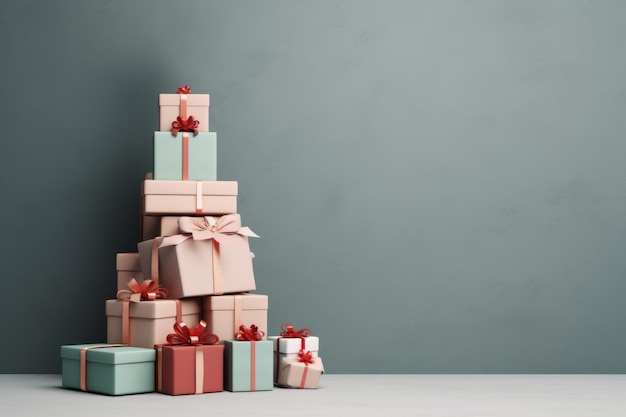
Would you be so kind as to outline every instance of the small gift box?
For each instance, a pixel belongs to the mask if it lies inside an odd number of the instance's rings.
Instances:
[[[220,217],[181,217],[177,223],[182,234],[140,242],[138,246],[144,277],[156,277],[168,290],[171,297],[178,298],[244,292],[256,289],[252,265],[252,255],[249,248],[248,237],[259,237],[246,227],[242,227],[239,214],[231,214]],[[158,257],[158,271],[152,271],[153,257]]]
[[[147,179],[142,182],[142,216],[174,215],[201,215],[214,214],[218,215],[236,213],[237,207],[238,181],[205,181],[161,180]]]
[[[308,388],[313,389],[318,387],[319,381],[321,376],[324,372],[322,358],[313,356],[311,352],[300,351],[296,357],[285,357],[282,359],[280,376],[278,380],[278,385],[284,387],[296,388],[303,389]]]
[[[217,177],[217,145],[216,132],[199,132],[195,135],[188,132],[178,132],[175,136],[169,132],[154,132],[154,180],[196,180],[215,181]]]
[[[117,253],[116,258],[117,284],[117,291],[127,289],[127,283],[134,278],[139,282],[143,281],[143,275],[141,271],[140,261],[138,253]]]
[[[62,345],[60,353],[62,361],[62,385],[67,388],[111,395],[121,395],[153,392],[155,388],[155,363],[156,355],[154,349],[148,349],[118,345],[101,344]]]
[[[175,300],[171,299],[156,299],[163,298],[163,293],[156,293],[152,280],[146,280],[140,286],[133,279],[129,284],[130,290],[123,290],[118,292],[118,300],[106,300],[107,330],[107,343],[123,343],[138,347],[151,348],[156,344],[164,343],[174,324],[181,320],[193,326],[197,325],[200,320],[200,299]]]
[[[194,328],[190,328],[184,323],[177,323],[174,327],[175,333],[168,335],[167,339],[168,345],[154,345],[157,352],[157,392],[173,395],[197,394],[223,391],[223,384],[224,346],[215,344],[220,340],[217,336],[209,333],[205,333],[206,323],[202,320],[199,325]]]
[[[253,325],[248,328],[241,324],[240,329],[234,340],[224,340],[225,353],[224,364],[224,379],[225,389],[232,392],[243,391],[264,391],[273,389],[273,360],[272,341],[263,340],[263,334]]]
[[[169,131],[172,127],[172,122],[177,120],[178,116],[182,119],[188,119],[191,115],[198,123],[197,130],[205,132],[209,132],[209,116],[210,96],[207,94],[192,94],[191,89],[187,86],[179,86],[176,94],[159,94],[160,123],[159,131]]]
[[[268,339],[272,341],[275,358],[274,381],[278,384],[282,374],[283,370],[281,365],[284,358],[297,358],[301,351],[309,351],[313,357],[319,357],[319,337],[311,335],[311,331],[307,328],[296,330],[292,324],[282,324],[280,336],[269,336]]]
[[[256,294],[236,294],[232,295],[208,296],[202,299],[203,307],[202,317],[208,324],[208,330],[218,335],[222,341],[232,339],[239,329],[238,324],[243,322],[248,323],[255,323],[259,331],[264,333],[263,339],[266,339],[267,329],[268,295]]]

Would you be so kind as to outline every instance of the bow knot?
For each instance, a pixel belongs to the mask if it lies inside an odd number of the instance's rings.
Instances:
[[[180,94],[190,94],[191,92],[191,91],[190,87],[186,85],[184,86],[179,85],[177,89],[177,93]]]
[[[258,326],[252,324],[249,328],[242,324],[239,328],[239,331],[235,335],[235,339],[239,341],[258,341],[262,340],[266,333],[258,330]]]
[[[158,285],[154,280],[145,280],[140,284],[133,278],[126,283],[130,290],[119,290],[116,296],[120,300],[129,300],[133,302],[138,302],[142,300],[152,301],[158,299],[163,299],[167,298],[167,289]]]
[[[171,127],[172,125],[172,135],[175,136],[177,135],[179,131],[186,132],[193,132],[196,136],[198,133],[198,129],[199,121],[195,120],[193,116],[189,116],[189,117],[185,119],[178,116],[176,120],[172,122]]]
[[[219,337],[217,335],[210,333],[205,333],[207,323],[203,320],[201,320],[197,327],[189,328],[186,323],[182,321],[175,323],[174,328],[175,333],[168,334],[166,338],[168,344],[181,345],[210,345],[215,344],[219,341]]]
[[[311,335],[311,329],[305,328],[299,330],[295,330],[293,324],[281,324],[281,331],[280,336],[287,338],[298,338],[307,337]]]
[[[314,363],[313,355],[311,351],[305,351],[301,349],[298,354],[298,361],[307,364]]]

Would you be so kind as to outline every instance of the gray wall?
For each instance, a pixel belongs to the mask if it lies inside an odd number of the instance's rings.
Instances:
[[[269,323],[273,335],[284,321],[309,327],[319,336],[328,373],[625,373],[625,337],[626,207],[626,115],[625,2],[621,1],[249,1],[21,1],[0,5],[0,216],[1,314],[5,335],[0,346],[0,373],[60,372],[59,345],[105,340],[104,300],[115,296],[115,253],[136,250],[139,183],[152,164],[152,133],[158,125],[157,94],[174,91],[179,83],[211,94],[211,129],[219,134],[219,179],[240,181],[240,211],[245,224],[263,237],[252,242],[258,291],[270,296]]]

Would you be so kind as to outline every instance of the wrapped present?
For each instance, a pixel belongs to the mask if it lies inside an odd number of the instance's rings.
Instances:
[[[248,323],[255,323],[260,331],[264,334],[263,339],[266,339],[267,327],[268,295],[255,294],[235,294],[231,295],[207,296],[202,299],[203,309],[202,317],[208,324],[208,330],[218,335],[222,341],[234,339],[235,335],[239,329],[239,324],[243,322]]]
[[[157,392],[173,395],[197,394],[223,391],[224,346],[215,344],[220,340],[217,336],[206,332],[206,322],[201,321],[197,327],[190,328],[184,323],[176,323],[174,327],[175,332],[168,335],[167,339],[168,345],[154,345],[157,352]]]
[[[179,86],[176,94],[159,94],[160,125],[159,131],[170,131],[172,127],[172,123],[179,118],[186,120],[191,117],[198,122],[197,129],[202,132],[209,132],[209,116],[210,96],[207,94],[192,94],[191,89],[187,86]]]
[[[215,181],[217,177],[217,135],[213,132],[199,132],[195,135],[188,132],[178,132],[175,136],[169,132],[154,132],[154,180],[196,180]]]
[[[235,337],[236,340],[224,340],[225,353],[224,364],[224,379],[225,389],[232,392],[245,391],[264,391],[273,389],[273,362],[272,341],[263,340],[264,335],[253,325],[248,328],[241,324],[240,330]]]
[[[173,235],[175,234],[179,234],[178,225],[178,220],[180,216],[143,216],[143,222],[141,241],[152,239],[156,237]],[[139,255],[138,260],[139,262]]]
[[[139,282],[143,281],[143,276],[141,269],[139,257],[139,253],[117,253],[116,258],[117,284],[117,291],[127,289],[127,283],[134,278]]]
[[[161,180],[147,179],[142,182],[142,216],[179,215],[204,215],[211,214],[216,215],[236,213],[237,209],[237,203],[238,185],[237,181],[205,181]]]
[[[278,385],[284,387],[297,388],[302,389],[309,388],[313,389],[318,387],[319,381],[321,376],[324,372],[322,358],[313,356],[311,352],[305,351],[300,351],[296,357],[284,357],[281,362],[282,371],[278,380]]]
[[[284,358],[297,358],[301,351],[309,351],[313,357],[319,357],[319,337],[311,335],[311,331],[307,328],[296,330],[292,324],[282,324],[280,336],[270,336],[267,338],[273,342],[273,348],[275,356],[274,381],[278,384],[283,370],[281,365]]]
[[[250,291],[256,289],[252,264],[252,255],[249,248],[248,237],[259,237],[246,227],[241,227],[241,220],[239,214],[232,214],[219,217],[181,217],[178,223],[181,234],[140,242],[138,246],[144,277],[156,279],[167,288],[171,297],[180,298],[209,295],[217,295]]]
[[[154,288],[154,281],[146,280],[140,286],[133,279],[129,284],[130,290],[123,290],[118,292],[118,300],[106,300],[107,330],[107,343],[123,343],[133,346],[151,348],[156,344],[164,343],[173,326],[176,322],[183,321],[193,326],[197,325],[200,320],[200,300],[196,298],[183,300],[165,299],[163,292],[157,292],[158,288]]]
[[[111,395],[121,395],[153,392],[155,388],[155,363],[156,355],[154,349],[149,349],[113,344],[83,344],[62,346],[60,353],[62,361],[62,385],[67,388]]]

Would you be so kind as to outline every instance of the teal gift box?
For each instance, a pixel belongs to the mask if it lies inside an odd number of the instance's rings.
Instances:
[[[154,132],[154,180],[194,180],[215,181],[217,177],[217,136],[215,132],[198,132],[196,136],[191,132],[179,132],[175,136],[170,132]]]
[[[273,389],[273,342],[266,340],[252,342],[248,341],[224,340],[225,355],[224,362],[224,389],[232,392],[243,391],[265,391]]]
[[[62,385],[67,388],[111,395],[120,395],[155,392],[155,367],[156,353],[154,349],[105,344],[82,344],[61,346],[62,372]]]

